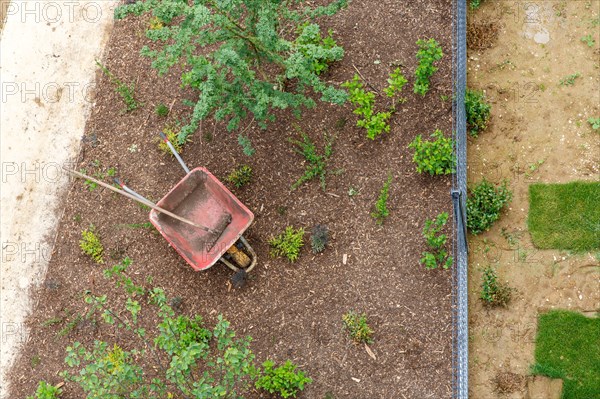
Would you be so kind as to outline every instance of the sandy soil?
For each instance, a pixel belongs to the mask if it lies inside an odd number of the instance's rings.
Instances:
[[[30,288],[43,280],[50,254],[58,218],[61,214],[60,199],[69,180],[61,172],[60,166],[69,164],[79,151],[79,138],[83,135],[95,79],[94,59],[100,57],[112,19],[113,1],[51,2],[13,1],[7,9],[7,20],[3,28],[0,46],[0,76],[2,91],[1,118],[1,139],[2,179],[1,202],[2,227],[1,231],[2,253],[0,304],[0,369],[4,372],[14,359],[19,346],[27,342],[27,333],[22,322],[32,306],[29,296]],[[6,397],[6,387],[3,376],[0,376],[0,397]]]
[[[508,178],[515,197],[509,208],[489,232],[470,239],[470,397],[477,398],[523,398],[524,390],[508,394],[495,393],[494,377],[499,373],[509,371],[526,376],[532,363],[538,313],[555,308],[567,309],[591,315],[600,308],[600,285],[597,253],[576,255],[554,250],[538,250],[533,247],[526,225],[528,210],[528,185],[533,182],[567,182],[575,180],[598,180],[599,174],[600,135],[592,130],[586,119],[600,116],[599,28],[591,22],[600,14],[600,1],[551,1],[534,3],[493,1],[487,3],[471,15],[471,22],[493,21],[500,28],[496,42],[489,50],[469,52],[468,68],[469,86],[484,89],[493,103],[491,127],[471,143],[468,150],[469,168],[469,182],[479,181],[484,175],[493,182]],[[489,264],[497,266],[500,277],[517,290],[513,301],[507,309],[485,309],[478,298],[479,294],[482,268]],[[575,73],[580,73],[573,86],[559,86],[560,79]],[[590,33],[596,41],[592,48],[579,39]]]

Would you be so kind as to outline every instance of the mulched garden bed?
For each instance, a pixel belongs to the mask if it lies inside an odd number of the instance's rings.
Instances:
[[[451,398],[451,271],[428,270],[418,264],[421,252],[426,249],[421,233],[425,219],[444,211],[451,213],[450,178],[417,174],[407,145],[418,133],[427,136],[437,128],[449,134],[452,126],[451,104],[440,96],[451,96],[451,0],[435,1],[353,1],[347,10],[321,21],[324,29],[331,28],[346,52],[343,61],[334,64],[324,79],[339,84],[352,78],[357,67],[373,86],[381,90],[393,65],[401,65],[409,83],[402,94],[409,98],[392,120],[391,132],[371,142],[357,126],[350,103],[342,107],[320,104],[297,120],[285,111],[264,131],[252,124],[245,128],[256,150],[254,157],[245,157],[233,134],[226,133],[224,125],[205,121],[181,154],[190,167],[205,166],[222,181],[236,165],[247,164],[253,168],[253,183],[239,190],[228,184],[233,193],[256,214],[255,221],[245,235],[258,253],[259,263],[244,289],[229,289],[230,270],[219,264],[205,272],[194,272],[154,229],[136,226],[148,221],[148,210],[100,187],[91,192],[77,180],[64,202],[64,212],[45,283],[35,295],[37,305],[27,323],[32,332],[11,374],[12,398],[23,398],[34,391],[41,378],[55,384],[63,380],[56,373],[64,369],[65,345],[76,340],[88,345],[98,338],[132,348],[131,338],[101,324],[78,323],[64,338],[56,334],[87,308],[81,296],[84,289],[122,299],[122,291],[104,278],[101,271],[128,256],[134,261],[128,273],[140,282],[152,275],[153,285],[165,288],[169,296],[182,298],[181,310],[187,314],[200,314],[211,327],[219,313],[225,315],[239,335],[252,335],[252,348],[259,361],[292,359],[314,380],[300,396],[308,398],[323,398],[328,391],[336,398]],[[79,167],[91,172],[114,167],[129,186],[152,200],[158,200],[184,176],[175,159],[159,151],[154,138],[166,123],[189,117],[189,109],[181,104],[181,98],[194,99],[194,93],[180,91],[178,72],[159,79],[149,60],[139,55],[148,21],[132,17],[115,23],[103,63],[121,80],[136,83],[135,95],[145,106],[122,115],[123,104],[106,76],[100,76],[94,104],[82,144]],[[290,187],[304,172],[303,158],[294,152],[288,138],[298,138],[295,123],[322,148],[324,132],[337,136],[329,168],[325,193],[314,180],[290,192]],[[268,239],[290,225],[310,229],[316,224],[328,225],[332,237],[326,251],[314,256],[306,244],[297,263],[269,257]],[[425,99],[412,93],[418,38],[438,39],[445,53]],[[354,344],[343,329],[341,316],[351,309],[366,313],[374,330],[373,359],[362,346]],[[95,264],[77,248],[82,230],[94,223],[106,250],[106,265]],[[381,228],[370,215],[388,172],[394,176],[389,203],[391,213]],[[173,107],[167,119],[157,116],[153,109],[161,102]],[[83,394],[67,383],[61,398],[79,398]],[[350,186],[360,191],[355,197],[348,196]],[[54,317],[56,324],[42,325]]]

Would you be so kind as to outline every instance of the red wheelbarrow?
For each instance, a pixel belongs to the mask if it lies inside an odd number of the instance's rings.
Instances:
[[[242,203],[213,175],[205,168],[199,167],[190,171],[176,150],[162,132],[161,136],[186,173],[185,177],[162,198],[156,205],[125,185],[118,178],[113,179],[122,189],[121,190],[77,171],[65,169],[76,176],[89,180],[148,206],[152,209],[149,216],[150,221],[167,241],[195,271],[205,270],[220,261],[235,272],[232,282],[235,287],[243,285],[247,275],[255,266],[257,262],[256,254],[243,235],[254,219],[253,213]]]
[[[156,210],[152,209],[149,217],[150,221],[167,241],[194,270],[205,270],[220,261],[237,273],[232,280],[235,286],[240,286],[248,273],[255,267],[257,260],[256,254],[243,235],[254,219],[253,213],[226,188],[216,177],[205,168],[199,167],[190,171],[166,136],[161,132],[161,136],[186,173],[185,177],[178,183],[158,202],[157,206],[188,220],[202,224],[206,229],[197,228]],[[124,189],[128,190],[127,186],[121,185]]]

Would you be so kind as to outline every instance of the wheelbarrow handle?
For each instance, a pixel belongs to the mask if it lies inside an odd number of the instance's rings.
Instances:
[[[124,191],[140,199],[147,202],[152,202],[147,199],[141,195],[124,184],[119,178],[116,177],[112,179],[117,185],[121,187]]]
[[[161,138],[167,145],[186,173],[186,174],[190,174],[190,170],[185,163],[173,145],[168,139],[164,132],[160,132],[159,134]]]

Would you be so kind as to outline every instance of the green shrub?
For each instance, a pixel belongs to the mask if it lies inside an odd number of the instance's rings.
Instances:
[[[354,311],[350,311],[343,315],[342,319],[344,323],[344,326],[353,340],[358,343],[367,343],[369,344],[373,342],[372,335],[373,331],[368,324],[366,314],[364,313],[359,314]]]
[[[251,181],[252,175],[252,170],[250,166],[246,165],[241,165],[229,174],[226,180],[234,185],[235,187],[240,188],[247,184]]]
[[[427,242],[428,246],[434,251],[433,253],[426,251],[422,253],[422,257],[420,261],[427,269],[434,269],[440,266],[447,270],[453,263],[453,257],[448,255],[448,253],[445,248],[447,240],[446,234],[442,234],[440,233],[446,224],[449,216],[447,212],[442,212],[434,220],[427,219],[422,233]]]
[[[342,84],[342,87],[348,89],[349,95],[349,99],[355,107],[353,113],[360,117],[356,125],[367,129],[367,137],[373,140],[381,134],[390,131],[389,119],[395,111],[395,99],[392,105],[387,111],[381,112],[375,112],[375,94],[365,90],[362,82],[358,74],[355,74],[352,80]],[[389,86],[384,89],[386,96],[392,98],[399,95],[407,81],[401,72],[400,68],[397,68],[391,72],[388,81]],[[403,103],[407,99],[399,97],[398,102]]]
[[[416,56],[419,64],[415,72],[414,92],[423,96],[429,91],[430,85],[430,77],[439,69],[433,65],[437,61],[439,61],[443,56],[442,49],[439,44],[434,38],[427,40],[420,39],[416,42],[419,47]]]
[[[482,92],[471,90],[467,90],[465,94],[465,106],[468,130],[470,135],[473,137],[477,137],[479,133],[487,128],[487,124],[489,120],[491,111],[491,105],[486,102],[486,95]]]
[[[298,114],[303,107],[314,107],[316,104],[309,92],[309,88],[325,102],[343,104],[347,97],[346,93],[321,80],[315,63],[331,62],[341,60],[344,54],[343,48],[334,44],[327,38],[316,40],[320,27],[312,21],[324,16],[331,16],[347,6],[347,0],[337,0],[322,6],[310,6],[306,1],[294,2],[268,1],[208,1],[148,0],[119,6],[115,10],[115,19],[121,19],[131,15],[151,14],[163,23],[163,28],[146,30],[146,36],[155,43],[142,49],[142,55],[153,59],[152,65],[162,77],[173,68],[184,68],[181,74],[182,88],[190,88],[199,94],[193,101],[184,102],[193,107],[189,123],[178,133],[181,142],[194,133],[202,120],[212,116],[216,121],[227,121],[226,129],[236,130],[242,121],[251,116],[263,127],[275,118],[275,110],[291,109]]]
[[[319,253],[323,251],[327,245],[329,237],[328,227],[323,225],[318,224],[312,229],[311,240],[311,245],[313,253]]]
[[[255,150],[252,145],[251,140],[247,137],[240,134],[237,139],[238,139],[238,143],[242,148],[243,152],[245,155],[250,157],[254,155],[255,151]]]
[[[290,262],[294,262],[298,259],[300,251],[304,244],[304,239],[303,239],[305,232],[303,228],[295,229],[289,225],[285,230],[285,231],[277,236],[270,239],[269,243],[272,248],[270,254],[274,257],[282,256],[287,258]]]
[[[467,200],[467,227],[472,234],[478,234],[489,229],[491,226],[500,216],[501,209],[512,199],[512,192],[508,189],[506,180],[498,186],[496,186],[484,179],[469,190],[470,194]]]
[[[505,284],[498,281],[498,277],[495,269],[488,265],[483,271],[482,281],[481,286],[480,299],[482,299],[487,306],[507,306],[511,298],[512,289]]]
[[[333,33],[330,29],[326,37],[321,37],[320,28],[318,25],[307,22],[298,27],[297,33],[299,36],[295,39],[295,44],[300,52],[308,59],[312,59],[312,69],[318,76],[326,72],[331,64],[337,60],[338,54],[335,52],[331,52],[332,49],[339,48],[333,37]],[[315,52],[314,49],[319,47],[329,51],[327,52]]]
[[[91,346],[87,347],[78,342],[71,343],[66,349],[65,363],[69,369],[59,374],[67,381],[77,384],[83,391],[86,398],[212,398],[236,399],[250,395],[257,374],[253,354],[249,347],[251,337],[237,338],[235,332],[230,329],[230,324],[219,315],[213,329],[205,328],[200,316],[175,315],[163,290],[159,288],[147,288],[138,285],[126,290],[127,299],[116,309],[110,306],[106,295],[94,296],[88,291],[84,296],[89,309],[88,317],[102,321],[117,332],[116,337],[123,335],[134,338],[128,341],[129,351],[116,344],[97,340]],[[115,277],[117,286],[129,279],[123,275],[129,262],[123,262],[124,267],[111,270],[106,277]],[[142,310],[142,299],[148,306],[143,308],[147,313],[142,327],[139,315]],[[151,327],[146,330],[147,321],[158,320]]]
[[[169,113],[169,109],[166,105],[161,103],[162,104],[158,104],[155,109],[155,113],[160,117],[166,117]]]
[[[63,392],[61,389],[49,384],[45,381],[40,381],[37,388],[35,396],[28,396],[27,399],[59,399],[59,395]]]
[[[87,229],[81,232],[82,238],[79,242],[79,245],[83,253],[91,257],[96,263],[100,264],[104,264],[103,255],[104,248],[99,238],[95,232],[95,227],[93,224]]]
[[[439,129],[430,135],[435,140],[424,141],[421,135],[416,136],[414,140],[410,143],[408,147],[414,150],[413,160],[417,165],[416,170],[420,173],[426,172],[432,175],[442,175],[454,173],[456,162],[454,155],[454,141],[450,138],[445,138],[443,134]]]
[[[593,130],[596,130],[600,129],[600,117],[596,118],[590,117],[587,121],[591,126]]]
[[[274,361],[268,360],[263,363],[262,376],[258,378],[255,384],[256,388],[264,390],[272,394],[276,394],[283,398],[296,397],[298,391],[302,391],[306,385],[313,381],[306,376],[304,372],[300,370],[297,371],[298,366],[288,360],[281,366],[274,368]]]
[[[174,147],[177,152],[181,154],[183,147],[187,140],[183,142],[183,143],[179,141],[178,132],[180,129],[179,123],[170,123],[164,127],[162,131],[166,136],[169,141]],[[169,155],[174,156],[172,152],[166,142],[159,137],[157,137],[156,140],[158,144],[159,149],[164,153]]]
[[[389,196],[389,191],[393,178],[390,173],[387,180],[382,188],[379,196],[375,204],[375,211],[370,214],[376,220],[377,224],[382,225],[384,221],[389,215],[389,211],[387,207],[387,204]]]
[[[302,141],[291,139],[288,140],[295,146],[294,151],[303,156],[306,161],[306,166],[304,174],[290,187],[294,190],[304,183],[315,178],[319,178],[322,190],[325,191],[326,187],[327,161],[333,153],[333,139],[326,135],[325,136],[326,143],[322,155],[318,154],[317,148],[305,132],[300,132],[302,137]]]

